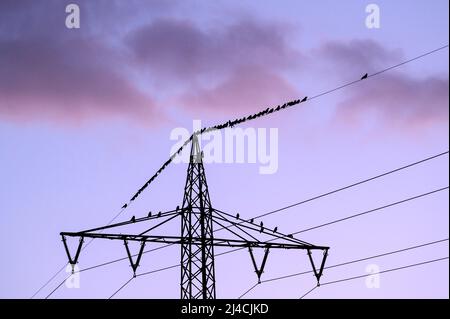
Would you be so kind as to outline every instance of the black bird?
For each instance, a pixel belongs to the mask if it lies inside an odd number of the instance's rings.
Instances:
[[[263,226],[263,222],[261,220],[260,225],[262,228]]]
[[[160,217],[161,217],[161,211],[160,211],[157,216]]]
[[[122,207],[122,209],[125,209],[127,206],[127,204],[124,204]]]
[[[239,219],[239,215],[240,217],[239,213],[237,213],[236,218],[237,219]]]
[[[291,234],[287,235],[288,237],[293,238],[293,236],[294,235]]]
[[[151,217],[152,216],[152,212],[150,210],[148,213],[148,217]]]
[[[253,223],[254,221],[253,217],[250,221],[250,223]]]
[[[367,73],[365,74],[361,77],[361,80],[367,79],[368,78],[368,74]]]
[[[261,226],[260,233],[262,233],[264,229],[265,228]]]
[[[300,102],[304,102],[308,100],[306,99],[309,97],[305,96]]]
[[[135,216],[132,216],[131,221],[133,224],[135,221]]]
[[[179,210],[179,206],[177,206],[176,209],[177,212]]]
[[[273,231],[273,232],[277,232],[278,228],[276,226]]]

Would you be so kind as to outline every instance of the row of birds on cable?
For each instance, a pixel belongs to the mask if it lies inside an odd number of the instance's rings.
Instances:
[[[170,164],[177,154],[179,155],[187,144],[192,140],[194,135],[196,135],[212,131],[234,126],[241,123],[252,120],[265,115],[270,114],[303,102],[307,101],[308,96],[302,99],[294,100],[283,104],[273,108],[268,108],[258,113],[232,121],[227,121],[229,122],[223,124],[201,129],[190,136],[190,137],[163,165],[134,195],[130,200],[130,202],[135,200],[153,181],[166,167]],[[122,209],[125,209],[128,205],[128,203],[122,206]]]
[[[284,109],[307,101],[308,97],[306,96],[302,99],[294,100],[283,104],[273,108],[268,108],[258,113],[232,121],[229,121],[223,124],[219,125],[212,126],[207,128],[203,128],[191,135],[189,139],[177,150],[149,180],[141,187],[131,199],[130,202],[135,200],[142,192],[145,188],[149,186],[158,175],[170,164],[177,154],[179,155],[187,144],[192,140],[194,135],[196,135],[204,133],[229,127],[231,128],[236,125],[241,123],[255,119],[259,117],[267,115]],[[366,72],[359,80],[363,80],[368,78],[368,74]],[[125,204],[121,207],[124,209],[129,205]]]
[[[264,225],[262,221],[261,221],[259,225],[261,229],[260,230],[261,233],[264,229]],[[252,219],[248,220],[249,223],[254,224],[254,218],[250,218]],[[278,227],[276,226],[273,230],[274,234],[275,233],[278,231]],[[240,215],[238,212],[235,217],[237,218],[235,219],[240,219]]]

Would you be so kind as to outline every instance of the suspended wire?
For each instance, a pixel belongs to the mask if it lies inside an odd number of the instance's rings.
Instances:
[[[126,286],[136,277],[132,277],[127,281],[118,289],[107,299],[111,299]]]
[[[299,299],[303,299],[305,297],[314,290],[318,287],[317,285],[315,286],[307,292],[300,297]]]
[[[448,256],[440,258],[431,260],[429,260],[413,264],[411,264],[395,268],[393,268],[377,272],[376,274],[380,274],[385,273],[401,270],[414,267],[432,263],[441,261],[449,259],[449,257]],[[353,280],[370,276],[372,276],[375,274],[366,274],[358,276],[357,276],[340,279],[323,283],[320,285],[322,286],[339,283],[341,282]]]
[[[338,219],[322,224],[305,229],[301,230],[292,233],[290,234],[294,235],[302,233],[323,227],[327,226],[361,216],[374,212],[375,212],[394,206],[398,205],[417,199],[434,194],[435,193],[440,192],[449,188],[449,186],[441,188],[428,192],[424,193],[402,200],[385,205],[356,214],[352,215],[342,218]],[[231,253],[244,249],[242,248],[237,248],[232,250],[224,252],[217,255],[222,255]],[[269,240],[269,242],[273,240]]]
[[[312,227],[292,233],[293,235],[298,234],[312,230],[327,226],[344,221],[374,212],[378,211],[394,206],[407,202],[420,198],[439,192],[449,189],[449,186],[441,188],[435,190],[418,195],[382,206],[372,209],[356,214],[345,217]]]
[[[310,202],[339,192],[345,190],[349,189],[386,176],[412,167],[423,163],[437,158],[449,154],[449,150],[441,153],[426,158],[406,165],[371,177],[339,188],[298,202],[261,214],[257,216],[253,217],[253,219],[257,219],[263,217],[280,212],[281,211],[288,209]]]
[[[237,298],[240,299],[242,298],[255,288],[255,287],[259,285],[260,283],[257,282],[257,283],[252,286],[252,287],[247,290],[241,295]]]
[[[321,287],[322,286],[339,283],[353,280],[367,277],[384,273],[392,272],[406,269],[424,265],[433,263],[449,259],[448,255],[447,257],[438,258],[438,259],[429,260],[422,262],[407,265],[395,268],[388,269],[383,271],[380,271],[374,274],[367,274],[351,277],[341,279],[327,282],[321,284]],[[299,299],[301,299],[306,295],[304,295]],[[311,292],[314,288],[312,290],[307,293]],[[315,288],[318,287],[317,285]]]
[[[361,258],[348,261],[328,266],[324,267],[324,270],[339,267],[345,266],[356,263],[369,260],[387,256],[400,253],[411,250],[422,248],[427,246],[434,245],[447,241],[449,241],[449,238],[445,238],[443,239],[437,240],[425,243],[407,247],[400,249],[383,253]],[[307,271],[299,272],[291,274],[270,278],[271,279],[261,280],[260,284],[286,279],[303,275],[313,273],[313,270],[309,270]],[[245,292],[241,297],[246,295],[249,291],[254,289],[256,285],[255,285]],[[315,287],[309,291],[300,298],[301,299],[311,292]],[[324,285],[327,283],[321,283],[320,286]],[[363,276],[359,276],[358,278],[365,277]]]
[[[32,299],[43,289],[58,275],[66,268],[69,263],[68,262],[61,268],[52,276],[37,290],[36,289],[35,293],[29,298]],[[122,208],[108,223],[107,226],[111,224],[113,222],[121,215],[124,210],[124,208]],[[92,242],[95,238],[90,238],[90,239],[81,249],[81,251],[84,251]],[[46,299],[50,296],[53,292],[51,294],[46,297]],[[56,287],[59,288],[59,287],[60,286]]]
[[[343,266],[349,265],[351,264],[369,260],[378,258],[395,254],[428,246],[433,245],[447,241],[449,241],[449,237],[444,239],[438,240],[421,244],[400,249],[379,254],[366,257],[357,259],[336,264],[324,267],[324,270],[330,269]],[[308,271],[300,272],[276,277],[260,281],[264,283],[281,280],[298,276],[306,274],[313,273],[313,269]]]

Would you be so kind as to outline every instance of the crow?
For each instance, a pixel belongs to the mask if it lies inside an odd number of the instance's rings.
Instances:
[[[236,215],[236,219],[239,219],[239,215],[240,216],[238,212]]]
[[[273,231],[273,232],[277,232],[278,228],[276,226]]]
[[[135,216],[132,216],[131,221],[133,224],[135,221]]]
[[[306,99],[309,97],[305,96],[300,102],[304,102],[308,100]]]
[[[368,74],[367,73],[365,74],[361,77],[361,80],[367,79],[368,78]]]

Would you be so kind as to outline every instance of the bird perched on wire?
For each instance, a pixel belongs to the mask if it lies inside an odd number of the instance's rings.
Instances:
[[[306,99],[309,97],[305,96],[300,102],[304,102],[308,100]]]
[[[150,210],[148,213],[148,217],[151,217],[152,216],[152,212]]]
[[[253,217],[251,220],[250,218],[250,223],[253,223],[254,221]]]
[[[273,231],[274,233],[277,232],[278,228],[276,226]]]
[[[361,80],[367,79],[368,77],[368,73],[364,74],[361,78]]]
[[[124,204],[122,207],[122,209],[125,209],[127,206],[127,204]]]
[[[260,225],[262,228],[263,226],[263,222],[261,220]]]
[[[236,215],[236,219],[239,219],[239,215],[240,216],[238,212]]]
[[[133,224],[135,221],[135,216],[132,216],[131,221]]]
[[[161,217],[161,212],[160,210],[157,216],[160,217]]]

